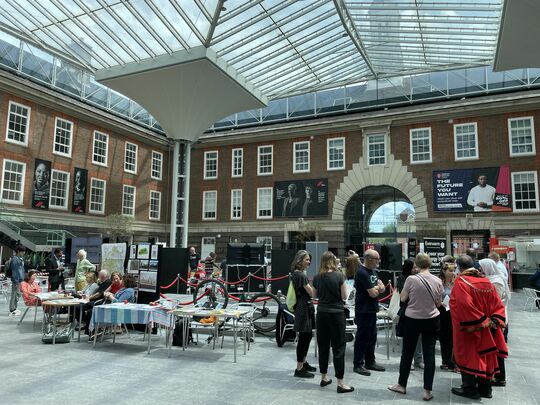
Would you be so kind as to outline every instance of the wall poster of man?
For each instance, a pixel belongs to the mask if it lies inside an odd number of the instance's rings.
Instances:
[[[472,211],[476,213],[487,212],[510,212],[512,208],[509,166],[505,165],[498,167],[477,168],[433,171],[433,199],[435,211],[446,211],[457,212]]]
[[[87,182],[88,172],[86,169],[78,168],[76,166],[74,173],[73,193],[72,204],[72,212],[76,213],[80,213],[84,214],[86,210],[86,196]]]
[[[35,159],[35,166],[33,183],[32,206],[33,208],[44,209],[48,209],[49,204],[50,192],[50,185],[51,163],[50,161],[43,160],[39,159]]]
[[[311,179],[307,180],[301,180],[274,182],[274,211],[276,216],[295,218],[305,217],[324,216],[328,215],[328,184],[327,179]]]

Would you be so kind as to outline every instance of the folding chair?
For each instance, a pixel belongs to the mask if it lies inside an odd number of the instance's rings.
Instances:
[[[9,304],[11,287],[11,282],[9,279],[5,279],[7,280],[0,281],[0,295],[3,295],[7,305],[8,302]]]
[[[524,304],[524,310],[526,310],[528,305],[530,304],[531,306],[531,310],[534,309],[534,304],[535,306],[537,302],[540,302],[540,291],[530,288],[523,288],[523,291],[525,295],[526,299],[525,303]]]

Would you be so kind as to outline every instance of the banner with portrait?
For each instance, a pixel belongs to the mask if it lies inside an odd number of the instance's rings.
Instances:
[[[309,217],[324,216],[328,215],[328,183],[327,179],[311,179],[307,180],[297,180],[274,182],[274,217],[304,218]]]
[[[35,159],[34,177],[33,178],[32,207],[39,209],[48,209],[49,204],[50,192],[51,165],[51,161],[48,161],[39,159]]]
[[[447,212],[510,212],[512,208],[509,165],[499,167],[477,168],[433,171],[433,199],[434,211]]]
[[[86,211],[86,195],[87,187],[88,171],[85,169],[75,167],[74,174],[73,190],[72,201],[72,212],[84,214]]]

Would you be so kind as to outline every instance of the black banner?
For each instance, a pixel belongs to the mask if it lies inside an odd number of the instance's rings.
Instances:
[[[441,259],[447,254],[446,243],[446,239],[440,238],[424,238],[424,252],[430,256],[432,263],[431,269],[434,270],[439,271],[441,266]]]
[[[407,244],[407,248],[408,258],[414,259],[416,257],[417,251],[417,243],[416,239],[412,238],[409,238]]]
[[[80,213],[84,214],[86,210],[86,198],[87,184],[88,170],[80,168],[75,168],[74,175],[73,195],[72,202],[72,212],[76,213]]]
[[[308,180],[274,182],[274,217],[284,217],[301,218],[328,215],[328,183],[327,179],[312,179]]]
[[[32,204],[32,208],[44,209],[48,209],[49,204],[50,192],[51,163],[52,162],[39,159],[35,159],[35,166],[33,183]]]

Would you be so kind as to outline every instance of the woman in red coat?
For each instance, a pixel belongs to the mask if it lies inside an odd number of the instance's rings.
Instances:
[[[473,267],[473,260],[468,256],[461,256],[458,260],[458,264],[461,270],[452,290],[450,304],[452,318],[454,355],[455,361],[461,372],[462,384],[461,388],[452,388],[452,394],[478,400],[481,397],[492,398],[491,380],[498,368],[498,357],[507,357],[508,351],[503,334],[503,330],[505,323],[505,308],[493,284]]]

